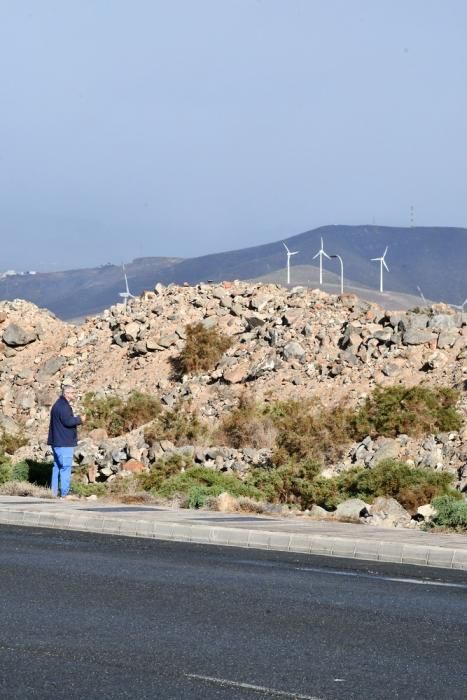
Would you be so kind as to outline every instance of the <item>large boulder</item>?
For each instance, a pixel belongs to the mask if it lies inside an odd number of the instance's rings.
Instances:
[[[350,498],[338,505],[334,514],[334,518],[337,520],[360,522],[360,517],[368,517],[368,505],[363,500],[356,498]]]
[[[393,498],[385,497],[377,497],[369,509],[373,521],[372,524],[385,527],[403,527],[409,524],[411,520],[411,516],[403,507],[400,503]]]
[[[10,323],[3,333],[3,342],[10,347],[19,347],[27,345],[37,340],[37,332],[29,328],[24,328],[14,323]]]

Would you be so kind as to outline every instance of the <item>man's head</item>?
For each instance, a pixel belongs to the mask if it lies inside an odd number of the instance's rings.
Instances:
[[[75,389],[72,385],[68,384],[64,384],[62,388],[62,394],[66,400],[70,401],[74,400],[74,399],[76,395]]]

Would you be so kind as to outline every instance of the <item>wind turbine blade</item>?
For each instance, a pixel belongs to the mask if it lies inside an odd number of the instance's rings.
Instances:
[[[384,266],[389,273],[389,269],[383,257],[382,261],[381,261]]]
[[[369,260],[373,261],[379,261],[382,259],[380,258],[373,258]]]
[[[324,250],[324,246],[323,239],[322,237],[320,238],[321,242],[321,250],[325,251]]]
[[[283,245],[287,252],[287,253],[291,253],[290,252],[286,244],[283,242]]]
[[[388,246],[386,246],[384,253],[382,257],[384,258],[386,255],[388,250]]]
[[[312,259],[315,259],[321,255],[321,251],[320,251],[315,255],[314,255]]]
[[[290,255],[295,255],[299,253],[299,251],[293,251],[295,252],[291,252]]]
[[[330,259],[330,257],[323,249],[322,253],[326,258]]]
[[[129,294],[129,289],[127,277],[126,273],[124,273],[126,289],[126,293]]]

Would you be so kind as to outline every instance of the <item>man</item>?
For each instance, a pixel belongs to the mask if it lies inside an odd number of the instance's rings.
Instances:
[[[48,445],[52,446],[54,461],[52,476],[51,488],[54,496],[67,497],[70,487],[74,448],[77,444],[77,426],[85,422],[85,416],[74,416],[70,403],[75,399],[75,389],[70,385],[63,385],[62,393],[51,409],[48,439]]]

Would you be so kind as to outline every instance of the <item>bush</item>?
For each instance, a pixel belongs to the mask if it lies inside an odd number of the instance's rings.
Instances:
[[[358,412],[351,422],[353,435],[357,439],[362,439],[365,435],[395,437],[401,434],[406,434],[416,438],[430,433],[456,431],[460,429],[463,422],[461,414],[455,409],[460,395],[454,389],[418,387],[409,388],[402,386],[377,388]]]
[[[28,444],[27,438],[22,434],[15,435],[5,432],[3,429],[0,435],[0,452],[9,454],[10,455],[14,454],[18,449]]]
[[[10,460],[0,453],[0,484],[3,484],[11,480],[12,469],[12,465]]]
[[[342,500],[355,497],[370,501],[379,496],[393,497],[410,512],[415,512],[418,506],[428,503],[437,496],[453,493],[452,480],[452,475],[446,472],[438,472],[431,469],[413,468],[405,463],[392,459],[381,460],[373,469],[355,468],[339,475],[337,479],[337,488]]]
[[[222,417],[217,433],[217,439],[220,444],[224,444],[237,449],[244,447],[252,447],[257,449],[265,447],[270,448],[274,443],[276,432],[272,418],[249,397],[243,393],[240,398],[238,407]]]
[[[226,350],[231,346],[232,342],[230,338],[222,334],[215,328],[209,329],[204,327],[202,323],[186,325],[186,333],[187,335],[185,345],[178,359],[177,373],[182,375],[184,374],[204,372],[213,369],[217,364]]]
[[[351,442],[350,431],[351,413],[340,405],[334,409],[324,409],[319,402],[290,400],[285,402],[278,402],[269,411],[278,432],[275,451],[272,458],[275,465],[285,464],[291,459],[299,462],[305,460],[319,461],[322,465],[337,462],[342,457],[345,447]]]
[[[128,397],[126,401],[116,396],[101,397],[93,393],[87,393],[83,400],[83,407],[86,417],[86,432],[98,428],[104,429],[110,437],[116,437],[132,430],[154,419],[162,409],[160,402],[156,397],[134,390]]]
[[[189,404],[177,403],[173,409],[161,411],[152,423],[145,429],[144,436],[146,441],[150,444],[164,439],[172,441],[175,445],[198,444],[208,435],[208,427],[199,417]]]
[[[451,496],[446,495],[433,499],[432,504],[437,513],[432,522],[435,526],[451,528],[464,531],[467,530],[467,501],[457,499]]]
[[[101,496],[106,494],[108,490],[106,485],[102,483],[87,483],[87,484],[77,481],[72,480],[71,489],[71,493],[78,496],[82,497],[86,497],[92,495]]]
[[[286,464],[276,467],[256,467],[251,472],[246,483],[259,490],[267,501],[298,505],[304,509],[316,502],[316,488],[322,485],[316,482],[320,469],[319,463],[311,460],[299,462],[289,460]]]
[[[156,492],[164,484],[166,480],[175,475],[177,475],[186,469],[191,469],[195,466],[191,457],[187,457],[177,454],[173,454],[168,457],[159,459],[154,463],[148,472],[143,472],[137,476],[138,482],[143,490]]]
[[[233,496],[246,496],[257,499],[261,498],[262,494],[254,487],[241,481],[238,477],[199,466],[195,466],[185,471],[175,474],[166,479],[160,486],[152,491],[161,497],[168,498],[178,495],[185,496],[188,507],[202,507],[207,497],[218,496],[225,491]]]

